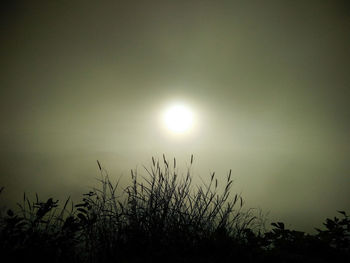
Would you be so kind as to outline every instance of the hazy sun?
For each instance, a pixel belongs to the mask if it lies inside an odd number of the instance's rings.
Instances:
[[[192,127],[193,123],[193,113],[189,108],[184,105],[178,104],[179,105],[174,105],[170,107],[165,111],[164,116],[163,116],[166,127],[171,131],[175,133],[183,133],[187,131]]]

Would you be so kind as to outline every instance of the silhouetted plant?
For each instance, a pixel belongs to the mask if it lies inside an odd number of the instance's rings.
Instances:
[[[318,232],[318,238],[331,246],[331,247],[348,252],[350,248],[350,219],[346,212],[342,211],[337,211],[344,217],[341,219],[334,216],[334,220],[327,218],[324,224],[327,230],[323,230],[316,228]]]
[[[119,181],[113,184],[106,170],[97,162],[100,171],[99,186],[84,194],[80,203],[74,205],[69,197],[61,208],[58,201],[51,198],[44,202],[40,201],[37,194],[33,203],[24,193],[22,204],[18,204],[19,211],[9,210],[0,217],[0,252],[3,257],[10,257],[12,261],[34,260],[40,262],[141,262],[161,260],[171,262],[202,262],[235,261],[241,260],[247,262],[345,262],[349,261],[350,223],[349,216],[343,211],[339,211],[343,218],[326,219],[324,230],[317,229],[318,233],[313,235],[298,231],[286,229],[283,222],[272,223],[273,229],[267,232],[263,227],[265,218],[254,209],[243,210],[244,203],[242,197],[236,194],[230,197],[232,184],[231,171],[228,173],[223,190],[219,192],[218,183],[215,173],[211,174],[207,184],[192,186],[191,166],[193,162],[192,155],[189,167],[184,175],[178,173],[175,158],[171,164],[164,156],[162,162],[153,158],[150,168],[145,167],[146,175],[139,175],[136,170],[131,170],[131,184],[123,189],[119,189]]]

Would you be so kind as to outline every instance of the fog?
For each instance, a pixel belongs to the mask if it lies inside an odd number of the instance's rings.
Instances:
[[[1,206],[9,206],[20,200],[24,192],[45,198],[51,196],[61,200],[70,196],[77,200],[95,184],[98,174],[97,159],[116,178],[123,176],[122,184],[127,183],[131,168],[145,174],[143,165],[149,166],[152,156],[161,159],[163,153],[171,160],[176,157],[181,171],[186,172],[192,153],[194,157],[193,177],[206,179],[213,170],[223,180],[231,168],[234,180],[233,192],[241,193],[248,207],[260,207],[272,221],[280,220],[293,228],[309,231],[320,226],[326,217],[334,216],[337,210],[350,210],[350,193],[348,189],[350,177],[349,104],[350,62],[350,9],[347,1],[142,1],[130,3],[123,2],[61,1],[12,1],[1,8],[1,105],[0,154],[1,184],[5,189],[1,196]],[[166,131],[159,118],[166,106],[175,101],[184,101],[197,113],[196,128],[184,135],[175,135]]]

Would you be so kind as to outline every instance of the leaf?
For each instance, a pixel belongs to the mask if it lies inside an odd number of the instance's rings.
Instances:
[[[15,216],[14,215],[14,212],[10,209],[7,211],[7,215],[11,217]]]
[[[80,220],[81,218],[81,221],[87,221],[87,219],[84,214],[80,213],[78,213],[77,216]]]
[[[100,172],[102,169],[99,161],[97,159],[97,162]]]
[[[345,211],[336,211],[344,215],[345,217],[346,215]]]
[[[278,222],[278,224],[280,229],[284,229],[284,227],[285,227],[283,222]]]
[[[77,210],[85,214],[87,214],[87,211],[85,209],[81,208],[77,208]]]
[[[75,207],[86,207],[86,203],[79,203],[81,204],[76,204]]]

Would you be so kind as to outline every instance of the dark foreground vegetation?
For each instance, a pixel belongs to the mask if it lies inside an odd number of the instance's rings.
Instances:
[[[272,230],[266,231],[264,227],[264,218],[253,209],[244,209],[243,201],[240,195],[230,195],[232,183],[231,172],[228,174],[223,188],[219,187],[215,174],[210,175],[209,181],[201,186],[192,186],[190,167],[185,175],[177,175],[176,160],[170,163],[164,158],[161,164],[152,157],[152,164],[145,176],[138,176],[136,172],[131,172],[132,183],[124,189],[119,189],[118,183],[112,183],[106,171],[98,164],[101,173],[99,188],[94,188],[84,195],[80,203],[74,204],[69,199],[61,205],[53,197],[42,203],[37,195],[36,200],[32,202],[25,194],[16,211],[8,210],[2,213],[0,221],[0,258],[10,260],[5,262],[69,262],[196,262],[350,262],[350,218],[344,211],[338,211],[340,218],[326,219],[323,230],[317,228],[317,234],[313,235],[285,228],[282,222],[272,223]]]

